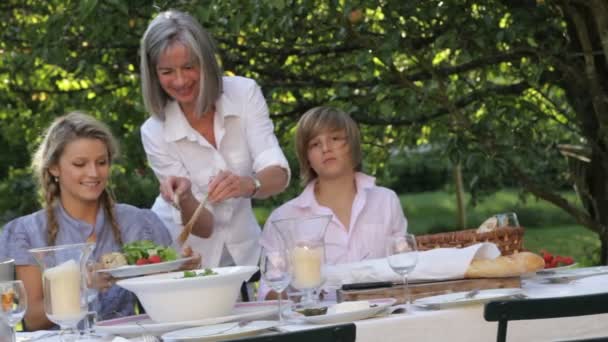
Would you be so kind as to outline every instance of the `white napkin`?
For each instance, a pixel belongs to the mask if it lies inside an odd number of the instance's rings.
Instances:
[[[135,337],[128,339],[123,337],[117,336],[113,338],[111,342],[146,342],[150,340],[154,339],[157,341],[161,341],[157,338],[152,336],[148,336],[148,338],[142,337],[144,336]]]
[[[495,244],[486,242],[477,244],[464,248],[439,248],[418,253],[418,262],[413,272],[407,278],[412,281],[419,280],[435,280],[462,279],[472,260],[479,259],[493,259],[501,255],[499,250]],[[401,277],[391,269],[386,258],[365,260],[360,262],[333,265],[327,265],[325,269],[326,280],[325,288],[335,288],[344,284],[383,281],[401,281]]]
[[[130,342],[130,340],[123,337],[117,336],[111,341],[114,342]]]

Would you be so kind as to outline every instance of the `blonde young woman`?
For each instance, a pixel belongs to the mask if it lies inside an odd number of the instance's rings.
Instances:
[[[375,185],[375,178],[360,172],[362,160],[359,129],[353,119],[343,111],[329,107],[316,107],[306,112],[299,120],[296,132],[296,151],[300,169],[301,180],[305,188],[301,194],[273,211],[266,222],[261,239],[261,245],[270,251],[277,247],[280,236],[271,222],[275,220],[320,215],[332,215],[332,219],[327,228],[325,237],[326,249],[326,263],[331,264],[339,264],[386,256],[386,242],[388,237],[406,234],[407,224],[399,199],[392,190]],[[265,298],[270,291],[263,283],[259,292],[259,298]]]
[[[53,326],[44,313],[41,273],[29,249],[48,246],[89,242],[96,242],[92,257],[99,261],[103,254],[120,251],[123,244],[138,240],[149,240],[165,246],[171,244],[171,237],[161,221],[152,211],[114,202],[107,188],[111,164],[118,152],[116,142],[107,126],[86,114],[74,112],[58,118],[51,124],[33,158],[32,167],[44,198],[44,209],[16,219],[6,224],[0,237],[0,257],[5,256],[15,259],[17,279],[23,280],[28,297],[28,309],[24,318],[25,326],[30,330],[47,329]],[[114,285],[114,280],[109,275],[97,280],[96,286],[100,289],[98,313],[99,320],[133,314],[136,298],[132,293]]]
[[[160,183],[160,194],[152,208],[166,224],[174,239],[180,243],[187,239],[189,245],[202,255],[204,266],[255,265],[259,259],[260,248],[258,243],[260,228],[252,211],[251,198],[265,198],[281,192],[289,183],[289,167],[275,136],[265,100],[259,87],[254,80],[242,77],[223,77],[221,68],[216,60],[217,53],[212,38],[193,17],[185,13],[171,10],[159,14],[149,25],[141,41],[141,78],[144,103],[151,116],[141,127],[142,142],[150,164]],[[182,223],[189,222],[199,205],[201,209],[190,234],[182,234]]]

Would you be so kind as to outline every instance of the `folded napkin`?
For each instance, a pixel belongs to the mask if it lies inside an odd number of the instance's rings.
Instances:
[[[409,281],[424,280],[437,280],[462,279],[470,263],[476,259],[493,259],[501,255],[500,251],[495,244],[486,242],[477,244],[464,248],[439,248],[418,253],[418,262],[414,270],[408,277]],[[325,269],[326,282],[324,287],[329,289],[339,287],[343,284],[382,281],[401,281],[402,277],[391,269],[386,258],[380,258],[336,265],[327,265]]]
[[[149,336],[141,336],[135,337],[128,339],[123,337],[117,336],[112,339],[111,342],[145,342],[156,341],[160,341],[160,339],[151,335],[147,335]]]

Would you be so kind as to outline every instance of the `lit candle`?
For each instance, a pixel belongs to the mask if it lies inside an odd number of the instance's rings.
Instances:
[[[322,246],[315,247],[305,246],[298,246],[293,249],[292,253],[294,273],[294,287],[302,289],[308,289],[318,287],[322,282],[321,268],[322,266],[324,250]]]
[[[73,260],[69,260],[57,266],[46,270],[43,272],[43,281],[45,288],[46,302],[51,304],[47,309],[47,313],[61,319],[68,319],[75,316],[81,315],[83,309],[81,307],[81,273],[78,264]]]

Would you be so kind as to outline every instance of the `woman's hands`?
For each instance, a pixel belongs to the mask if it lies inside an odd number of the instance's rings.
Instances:
[[[201,266],[202,259],[200,254],[196,253],[195,254],[190,246],[185,246],[187,247],[184,247],[181,253],[183,258],[184,257],[189,257],[193,256],[194,258],[191,260],[183,264],[180,268],[180,270],[188,270],[199,269]]]
[[[208,188],[208,201],[211,203],[218,203],[231,198],[246,197],[250,197],[255,190],[255,184],[253,178],[240,176],[231,172],[232,171],[224,170],[226,171],[221,171],[210,181]]]
[[[255,191],[256,186],[252,177],[240,176],[228,170],[218,172],[220,173],[213,177],[208,185],[208,202],[212,204],[219,203],[231,198],[250,197]],[[160,192],[163,199],[170,203],[174,203],[174,198],[182,198],[182,195],[193,196],[191,191],[192,185],[190,179],[184,177],[168,176],[160,182]]]
[[[174,203],[174,199],[177,194],[177,198],[181,198],[182,195],[187,194],[192,195],[191,189],[192,185],[191,180],[185,177],[169,176],[160,182],[160,191],[161,195],[166,202],[177,204],[179,203]]]

